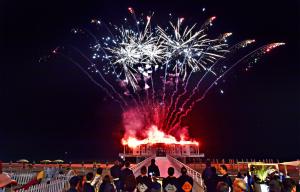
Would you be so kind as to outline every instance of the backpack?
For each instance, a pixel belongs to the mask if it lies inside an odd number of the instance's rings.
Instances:
[[[169,183],[164,189],[164,191],[169,192],[176,192],[177,190],[176,186],[172,184]]]
[[[139,192],[143,192],[147,191],[148,188],[146,184],[142,183],[139,183],[137,186],[137,188]]]
[[[129,174],[131,175],[126,176],[124,180],[124,190],[127,191],[133,191],[136,187],[137,183],[134,175],[133,174]]]

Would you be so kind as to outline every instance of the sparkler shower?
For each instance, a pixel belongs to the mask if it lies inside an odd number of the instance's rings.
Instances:
[[[211,17],[201,25],[196,24],[187,26],[183,17],[175,20],[171,18],[168,26],[163,27],[150,23],[154,14],[144,15],[138,18],[133,8],[129,7],[128,11],[132,18],[124,18],[124,25],[118,26],[95,19],[91,21],[100,34],[94,33],[87,29],[72,29],[72,33],[87,36],[94,40],[89,45],[89,54],[85,54],[82,49],[71,47],[74,57],[62,48],[56,48],[53,53],[61,55],[71,61],[78,67],[98,86],[112,99],[119,104],[123,112],[123,122],[125,133],[121,143],[132,147],[145,143],[159,143],[198,144],[198,141],[189,141],[188,127],[184,125],[183,119],[189,115],[196,103],[203,100],[211,89],[218,86],[222,95],[223,91],[220,87],[225,81],[226,76],[234,69],[239,68],[248,71],[259,59],[263,55],[285,43],[271,43],[266,45],[254,47],[249,51],[249,46],[254,46],[255,40],[249,39],[231,44],[229,39],[232,33],[227,32],[220,35],[209,34],[209,31],[216,17]]]

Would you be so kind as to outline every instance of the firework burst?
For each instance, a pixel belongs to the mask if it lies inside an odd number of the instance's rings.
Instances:
[[[123,111],[123,117],[125,133],[122,143],[127,143],[131,141],[135,143],[145,143],[151,136],[144,133],[151,133],[154,141],[153,133],[162,134],[161,139],[169,142],[178,139],[179,143],[185,143],[184,138],[188,138],[187,127],[182,126],[182,121],[192,110],[197,102],[202,101],[213,87],[220,86],[222,80],[234,69],[239,65],[247,70],[258,61],[261,56],[268,53],[273,49],[285,43],[272,43],[255,48],[244,55],[236,54],[241,49],[248,50],[250,45],[254,44],[255,40],[246,40],[230,45],[228,38],[233,34],[228,32],[217,36],[217,38],[209,38],[208,31],[216,17],[211,17],[198,28],[196,23],[190,26],[184,25],[184,18],[178,18],[176,22],[170,21],[168,26],[162,27],[151,23],[152,15],[137,19],[134,9],[130,7],[128,10],[135,25],[107,25],[103,22],[95,19],[90,22],[105,29],[109,35],[95,35],[84,29],[73,29],[73,33],[85,32],[93,38],[94,42],[90,47],[92,51],[91,58],[82,53],[79,49],[75,49],[88,65],[85,69],[82,63],[76,61],[68,55],[61,52],[56,48],[53,53],[59,53],[74,63],[96,84],[114,100],[120,104]],[[225,93],[221,88],[220,94]],[[98,75],[100,79],[96,78],[94,74]]]

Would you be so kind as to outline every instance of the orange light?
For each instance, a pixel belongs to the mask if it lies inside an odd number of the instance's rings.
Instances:
[[[127,139],[123,138],[122,140],[122,144],[124,145],[128,145],[129,147],[134,148],[140,145],[145,144],[154,144],[158,143],[171,144],[188,145],[187,144],[195,145],[199,146],[199,142],[195,141],[189,141],[185,140],[185,136],[183,135],[180,136],[180,141],[177,141],[175,137],[170,135],[165,134],[163,131],[159,130],[158,130],[157,126],[153,125],[146,131],[147,137],[147,138],[140,140],[132,136],[129,136]]]

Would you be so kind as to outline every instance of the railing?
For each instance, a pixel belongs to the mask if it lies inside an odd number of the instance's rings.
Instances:
[[[51,192],[61,192],[65,189],[68,182],[67,180],[51,180],[49,184],[45,183],[43,183],[29,187],[30,188],[26,190],[24,189],[19,190],[19,192],[28,192],[26,191],[35,192],[46,192],[44,191]]]
[[[151,160],[152,159],[156,156],[151,156],[149,157],[137,164],[131,167],[132,171],[133,171],[134,175],[139,174],[138,172],[141,168],[142,166],[146,166]]]
[[[173,157],[169,155],[167,155],[168,160],[175,166],[176,166],[179,171],[182,168],[180,167],[185,167],[187,170],[188,175],[192,177],[194,182],[193,191],[202,192],[200,191],[205,191],[205,186],[203,182],[202,175],[198,172]]]
[[[10,174],[10,175],[12,179],[17,181],[18,183],[18,184],[22,185],[25,184],[31,180],[36,176],[36,173],[14,173]]]

